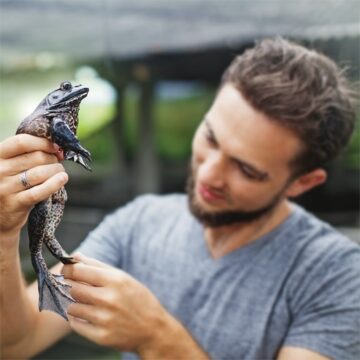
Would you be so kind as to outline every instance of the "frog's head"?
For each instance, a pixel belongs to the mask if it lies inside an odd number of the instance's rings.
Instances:
[[[86,97],[90,89],[81,85],[77,85],[73,86],[70,81],[65,81],[61,83],[59,88],[55,90],[48,94],[46,98],[44,99],[45,103],[46,109],[51,112],[66,112],[74,108],[78,109],[80,104],[81,100]]]
[[[32,118],[43,115],[49,118],[58,117],[60,116],[68,125],[74,134],[77,132],[79,107],[81,102],[87,95],[90,89],[81,85],[77,85],[73,86],[70,81],[65,81],[61,83],[59,88],[53,91],[46,96],[30,116]]]

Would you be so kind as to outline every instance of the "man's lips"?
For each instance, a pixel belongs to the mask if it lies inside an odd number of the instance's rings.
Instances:
[[[198,190],[202,198],[206,201],[215,201],[224,200],[224,197],[210,189],[209,187],[204,184],[199,184]]]

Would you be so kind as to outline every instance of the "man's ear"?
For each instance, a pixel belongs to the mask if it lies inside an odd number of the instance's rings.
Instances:
[[[324,169],[318,168],[306,174],[300,176],[293,181],[288,188],[286,192],[286,197],[296,197],[323,183],[327,180],[327,173]]]

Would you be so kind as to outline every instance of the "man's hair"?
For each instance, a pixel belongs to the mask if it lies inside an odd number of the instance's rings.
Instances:
[[[303,148],[290,165],[295,176],[300,175],[325,165],[337,156],[349,141],[355,125],[355,92],[351,90],[350,86],[343,73],[331,59],[319,53],[281,38],[263,40],[234,59],[223,75],[221,86],[229,82],[238,89],[245,98],[254,108],[293,132],[302,140]]]

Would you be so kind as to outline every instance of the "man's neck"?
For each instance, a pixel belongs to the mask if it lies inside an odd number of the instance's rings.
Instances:
[[[205,237],[210,254],[214,259],[218,259],[233,251],[254,241],[264,235],[268,233],[283,222],[288,217],[292,210],[290,203],[286,200],[284,200],[269,214],[262,217],[258,220],[248,223],[244,223],[214,228],[206,227],[205,230]]]

